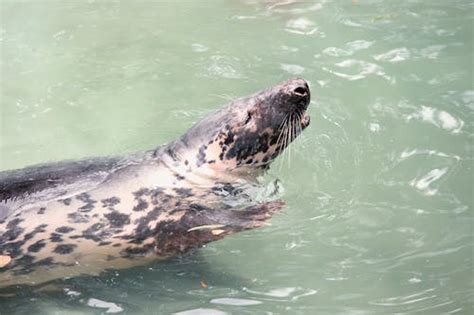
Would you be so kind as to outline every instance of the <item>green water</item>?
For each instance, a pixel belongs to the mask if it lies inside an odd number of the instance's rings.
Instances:
[[[313,123],[293,145],[291,155],[277,161],[269,176],[282,180],[287,208],[272,219],[272,226],[232,236],[211,244],[194,254],[145,267],[90,277],[60,281],[50,291],[17,290],[14,297],[0,296],[0,314],[80,314],[112,312],[131,314],[231,314],[472,314],[474,294],[473,247],[473,128],[474,118],[473,55],[473,1],[423,0],[414,1],[324,0],[310,2],[229,0],[225,1],[1,1],[1,39],[0,166],[2,170],[53,160],[120,154],[151,148],[174,139],[199,119],[228,100],[245,95],[294,76],[301,76],[311,83],[313,99],[309,110]],[[201,288],[200,281],[206,281],[208,288]]]

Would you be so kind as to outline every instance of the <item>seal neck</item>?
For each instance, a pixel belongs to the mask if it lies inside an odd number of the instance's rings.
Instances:
[[[179,139],[161,148],[157,149],[156,154],[162,164],[174,174],[185,181],[193,183],[195,185],[204,186],[213,185],[217,182],[239,184],[252,184],[256,183],[259,176],[263,175],[264,171],[248,167],[231,168],[221,164],[212,162],[200,163],[198,160],[199,150],[194,150],[187,147],[188,146]]]

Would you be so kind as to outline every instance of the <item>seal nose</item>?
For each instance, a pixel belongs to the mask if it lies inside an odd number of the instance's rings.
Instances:
[[[297,97],[302,99],[307,104],[309,103],[310,99],[310,90],[308,85],[306,81],[301,79],[300,79],[293,83],[294,84],[291,90],[291,94],[292,94]]]
[[[298,87],[294,88],[293,93],[296,95],[303,97],[307,96],[309,93],[309,89],[306,83],[305,84],[301,86],[296,86]]]

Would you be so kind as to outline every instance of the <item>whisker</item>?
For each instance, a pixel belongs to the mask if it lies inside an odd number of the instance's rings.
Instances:
[[[288,118],[290,114],[289,112],[287,115],[286,113],[286,115],[282,121],[278,129],[279,130],[281,129],[283,125],[284,125],[288,122]]]
[[[288,152],[288,167],[291,168],[291,155],[292,149],[290,145],[292,140],[293,134],[294,116],[293,112],[290,117],[290,125],[288,141],[288,147],[289,145]]]
[[[288,154],[289,151],[285,149],[287,148],[289,143],[288,141],[290,136],[291,124],[291,115],[288,115],[288,122],[286,126],[285,134],[283,139],[282,148],[283,152],[282,157],[282,162],[281,167],[287,163],[286,162]],[[280,167],[280,170],[281,172],[281,168]]]
[[[286,138],[286,133],[287,129],[285,128],[282,132],[282,137],[280,142],[278,151],[278,155],[281,156],[279,163],[279,172],[281,171],[284,161],[284,156],[281,155],[281,154],[283,150],[284,142],[285,136]],[[286,128],[286,124],[285,122],[285,126]]]
[[[281,138],[285,130],[285,128],[284,128],[280,131],[277,141],[276,145],[278,149],[278,156],[281,152],[281,146],[280,144]],[[288,122],[284,122],[284,123],[283,127],[285,127],[287,123]]]
[[[302,134],[302,129],[301,125],[302,117],[301,113],[298,113],[298,120],[296,126],[297,124],[297,133],[298,135]]]
[[[296,138],[298,134],[297,135],[298,118],[298,112],[294,112],[296,113],[293,116],[292,133],[292,141],[291,139],[292,143]],[[293,151],[293,148],[290,149]]]
[[[286,136],[288,120],[287,122],[286,117],[285,119],[282,123],[282,127],[276,144],[277,148],[278,151],[277,156],[280,156],[283,149],[284,135]],[[280,162],[279,171],[281,171],[282,164],[283,164],[282,160],[280,158]]]
[[[294,139],[296,139],[299,134],[298,132],[298,128],[300,125],[300,120],[301,120],[299,116],[298,111],[295,116],[295,128]]]

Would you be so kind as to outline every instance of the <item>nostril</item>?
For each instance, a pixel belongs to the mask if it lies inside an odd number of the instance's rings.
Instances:
[[[308,92],[306,88],[301,86],[299,87],[298,87],[294,89],[294,93],[301,96],[305,96],[309,93],[306,92]]]

